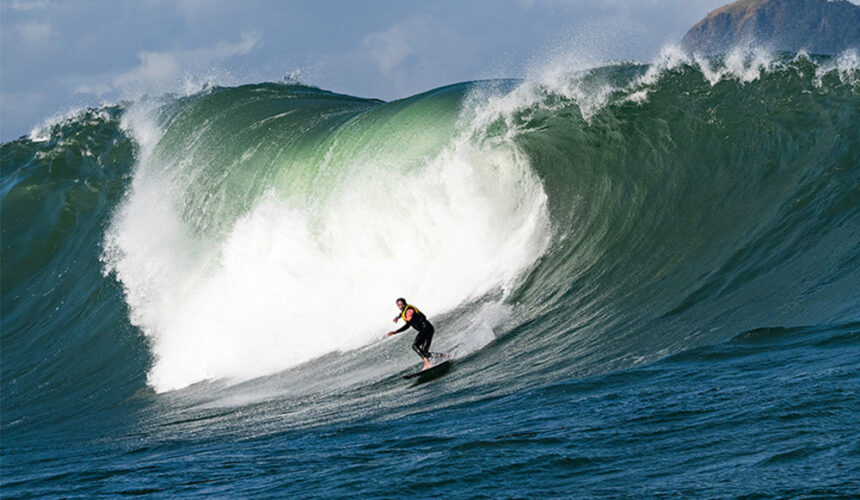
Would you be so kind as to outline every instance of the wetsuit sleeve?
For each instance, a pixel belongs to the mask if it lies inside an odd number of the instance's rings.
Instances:
[[[396,333],[400,333],[410,328],[410,325],[408,323],[399,329],[394,332]]]

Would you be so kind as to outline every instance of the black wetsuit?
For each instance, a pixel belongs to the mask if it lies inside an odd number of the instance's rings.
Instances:
[[[406,322],[406,325],[396,331],[399,333],[411,327],[419,331],[414,341],[412,347],[418,355],[424,358],[430,358],[431,356],[429,349],[433,335],[435,331],[434,327],[427,319],[425,315],[412,306],[407,306],[407,309],[411,308],[413,312],[412,319]],[[404,321],[406,309],[404,309]]]

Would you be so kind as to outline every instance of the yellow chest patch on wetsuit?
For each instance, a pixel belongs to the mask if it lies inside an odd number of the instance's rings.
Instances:
[[[401,318],[405,321],[407,321],[406,314],[406,313],[409,309],[413,309],[414,313],[421,314],[419,310],[414,306],[410,305],[406,305],[403,310],[401,314]]]

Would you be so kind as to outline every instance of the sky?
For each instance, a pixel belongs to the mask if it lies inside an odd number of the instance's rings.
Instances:
[[[554,59],[573,56],[589,60],[651,60],[663,46],[679,41],[687,29],[726,0],[261,0],[0,0],[0,140],[5,142],[26,134],[45,120],[84,108],[152,94],[190,91],[205,82],[226,85],[292,79],[337,92],[386,100],[398,99],[448,84],[478,79],[523,77],[529,70]]]

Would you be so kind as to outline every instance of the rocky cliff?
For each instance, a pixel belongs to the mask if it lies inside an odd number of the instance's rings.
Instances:
[[[802,50],[816,54],[836,54],[848,48],[860,48],[860,7],[844,0],[740,0],[713,11],[687,32],[682,41],[682,45],[687,51],[703,54],[712,54],[725,52],[737,45],[750,43],[767,46],[775,50],[795,52]]]

